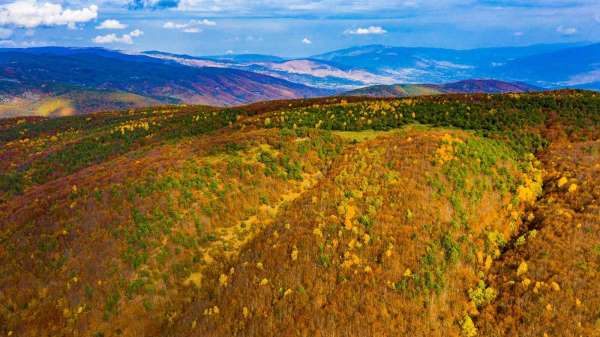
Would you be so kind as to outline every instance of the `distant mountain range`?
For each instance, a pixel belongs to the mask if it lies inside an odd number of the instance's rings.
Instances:
[[[0,100],[4,103],[0,107],[0,111],[4,116],[24,114],[65,115],[71,109],[82,112],[170,103],[186,103],[216,105],[233,105],[270,99],[310,97],[328,95],[331,91],[315,88],[260,74],[236,69],[211,67],[190,67],[176,62],[139,55],[132,55],[96,48],[53,48],[9,49],[0,49]],[[97,95],[102,99],[90,99]]]
[[[371,85],[388,85],[402,83],[427,83],[438,84],[477,78],[492,78],[503,81],[528,83],[544,88],[576,87],[590,89],[600,89],[600,44],[550,44],[521,47],[487,48],[464,50],[394,47],[379,45],[359,46],[304,58],[290,59],[267,55],[231,55],[198,57],[157,52],[145,52],[150,56],[174,61],[191,66],[202,67],[206,66],[232,68],[255,72],[311,86],[345,91]]]
[[[453,92],[483,92],[528,91],[534,86],[544,89],[570,87],[600,90],[600,44],[552,44],[510,48],[491,48],[464,50],[392,47],[379,45],[362,46],[335,51],[306,58],[288,59],[276,56],[252,54],[205,56],[182,55],[153,51],[132,54],[98,48],[72,48],[52,47],[17,49],[0,49],[0,117],[23,115],[60,115],[154,105],[179,103],[230,106],[265,100],[324,96],[349,92],[370,95],[414,95]],[[467,81],[475,78],[483,78],[501,81]],[[465,86],[452,88],[443,83]]]
[[[520,93],[540,91],[540,88],[523,83],[516,82],[512,83],[502,81],[481,79],[475,80],[467,80],[443,84],[410,84],[382,85],[372,86],[358,89],[346,92],[344,95],[351,96],[385,97],[401,97],[430,95],[450,93]]]

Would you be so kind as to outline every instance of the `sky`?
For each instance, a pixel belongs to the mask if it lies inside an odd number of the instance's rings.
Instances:
[[[276,55],[287,57],[303,57],[358,45],[381,44],[394,46],[451,48],[460,49],[501,46],[517,46],[544,43],[600,42],[600,0],[377,0],[367,1],[345,0],[94,0],[0,0],[0,47],[13,48],[44,46],[100,47],[129,51],[156,50],[194,55],[213,55],[254,53]]]

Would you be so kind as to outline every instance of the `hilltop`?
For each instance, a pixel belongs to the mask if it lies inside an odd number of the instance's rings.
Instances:
[[[600,208],[600,95],[592,91],[564,91],[500,94],[453,94],[403,98],[334,97],[263,102],[232,108],[204,106],[161,106],[56,118],[36,117],[0,119],[0,334],[16,336],[410,336],[597,336],[600,330]]]
[[[523,83],[512,83],[494,80],[476,79],[443,84],[411,84],[381,85],[362,88],[346,92],[344,95],[353,96],[384,97],[403,97],[440,94],[449,93],[522,93],[538,91],[542,89]]]

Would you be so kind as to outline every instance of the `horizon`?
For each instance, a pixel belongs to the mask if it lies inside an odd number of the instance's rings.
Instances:
[[[430,49],[460,51],[469,51],[487,49],[522,48],[527,48],[549,46],[563,46],[566,48],[573,48],[589,46],[600,44],[600,41],[577,41],[565,43],[540,43],[520,45],[494,46],[474,48],[447,48],[427,46],[421,45],[413,46],[378,44],[371,44],[355,45],[338,49],[326,50],[320,53],[294,56],[287,56],[279,54],[266,54],[252,51],[239,53],[209,54],[197,54],[170,52],[158,49],[130,50],[117,48],[112,48],[108,46],[89,45],[77,46],[51,45],[18,47],[0,47],[0,53],[4,50],[19,50],[53,48],[78,49],[99,49],[108,51],[134,55],[138,54],[153,53],[153,52],[160,53],[194,57],[205,58],[222,58],[238,56],[268,56],[280,58],[284,60],[309,59],[312,57],[339,51],[372,47],[396,48],[417,49]]]
[[[38,46],[89,47],[98,46],[127,51],[158,50],[171,53],[197,55],[254,54],[277,55],[289,58],[303,57],[356,46],[376,44],[395,46],[455,49],[470,49],[500,47],[514,47],[542,44],[594,42],[600,34],[600,4],[590,0],[564,0],[556,1],[538,0],[530,2],[499,0],[447,0],[434,3],[430,1],[372,1],[366,4],[352,2],[348,4],[337,0],[308,2],[284,1],[274,3],[270,1],[238,1],[227,3],[217,1],[195,0],[3,0],[0,6],[0,47],[33,47]]]

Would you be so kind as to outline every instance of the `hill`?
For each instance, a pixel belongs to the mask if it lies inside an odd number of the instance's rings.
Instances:
[[[116,108],[123,105],[116,93],[125,93],[141,97],[145,102],[210,104],[214,105],[237,105],[261,100],[308,97],[324,95],[329,92],[242,70],[219,68],[194,68],[170,61],[165,61],[141,55],[129,55],[117,52],[95,48],[74,49],[70,48],[32,48],[30,49],[3,49],[0,53],[0,63],[3,79],[0,89],[5,102],[14,102],[22,112],[29,112],[28,105],[37,104],[35,97],[60,99],[62,95],[83,95],[77,92],[85,91],[87,96],[92,96],[93,91],[104,90],[114,92],[115,96],[105,95],[99,100],[105,100],[110,97],[117,97],[114,103],[107,102],[98,108]],[[99,111],[91,106],[85,106],[82,111]],[[87,100],[79,100],[80,105]],[[23,105],[19,106],[19,101],[24,101]]]
[[[522,83],[511,83],[494,80],[465,80],[456,82],[438,85],[434,84],[406,84],[373,86],[354,90],[344,93],[344,95],[353,96],[384,97],[402,97],[453,93],[520,93],[538,91],[541,89]]]
[[[486,93],[490,94],[499,93],[522,93],[540,91],[540,88],[521,82],[512,82],[514,83],[488,79],[476,79],[472,80],[466,80],[434,86],[443,92],[448,93]]]
[[[48,92],[34,90],[28,91],[20,95],[5,95],[0,106],[0,118],[24,116],[45,116],[50,117],[65,116],[77,114],[85,114],[99,111],[114,110],[120,110],[160,105],[163,103],[159,100],[126,92],[106,90],[93,90],[74,89],[70,90],[59,90]]]
[[[433,85],[405,84],[397,84],[395,85],[379,85],[361,88],[349,91],[343,94],[349,96],[381,97],[404,97],[428,95],[442,94],[444,93]]]
[[[600,282],[600,189],[600,94],[584,91],[496,94],[456,94],[403,98],[335,97],[264,102],[229,109],[206,106],[167,106],[55,118],[33,117],[0,119],[0,334],[16,336],[446,336],[490,336],[597,335]]]

